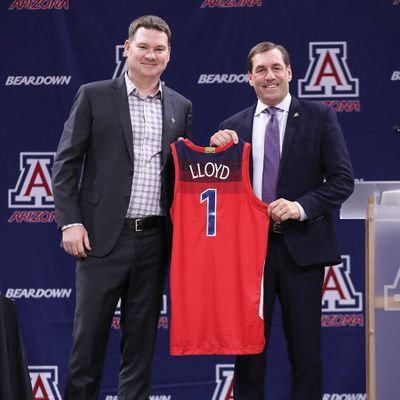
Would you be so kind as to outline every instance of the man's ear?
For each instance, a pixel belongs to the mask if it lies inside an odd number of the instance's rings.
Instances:
[[[249,83],[250,86],[254,86],[253,81],[253,77],[251,73],[248,73],[248,77]]]

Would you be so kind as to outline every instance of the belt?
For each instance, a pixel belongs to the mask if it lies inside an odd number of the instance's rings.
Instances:
[[[283,232],[282,225],[280,222],[275,222],[271,220],[271,222],[269,226],[269,233],[280,234],[284,233]]]
[[[161,227],[165,221],[165,217],[163,216],[151,216],[153,217],[135,218],[126,218],[124,224],[124,226],[135,231],[136,232],[140,232],[145,231],[149,229],[157,227]]]

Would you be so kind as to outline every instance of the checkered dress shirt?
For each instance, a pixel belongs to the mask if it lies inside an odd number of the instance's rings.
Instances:
[[[127,213],[127,217],[134,218],[156,215],[165,215],[165,210],[161,204],[162,162],[162,87],[160,83],[157,93],[153,96],[141,97],[138,90],[126,74],[125,77],[133,136],[134,172],[130,200]]]

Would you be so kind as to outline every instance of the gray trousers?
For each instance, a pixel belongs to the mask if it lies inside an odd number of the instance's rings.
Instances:
[[[98,396],[111,323],[118,300],[121,298],[121,344],[121,356],[119,376],[118,399],[123,400],[148,400],[151,378],[151,365],[161,304],[165,274],[167,266],[167,252],[165,227],[152,227],[140,233],[124,226],[117,243],[109,255],[101,258],[91,257],[77,262],[76,275],[76,304],[72,346],[64,399],[69,400],[96,400]]]

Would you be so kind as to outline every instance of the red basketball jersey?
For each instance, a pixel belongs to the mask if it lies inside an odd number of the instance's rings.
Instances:
[[[259,200],[252,191],[249,176],[249,164],[250,144],[241,142],[214,149],[198,147],[186,139],[171,145],[175,166],[175,182],[174,197],[171,213],[173,224],[173,241],[170,284],[171,292],[171,324],[170,351],[172,355],[217,354],[254,354],[262,352],[264,347],[263,292],[263,272],[267,247],[269,219],[266,204]]]

